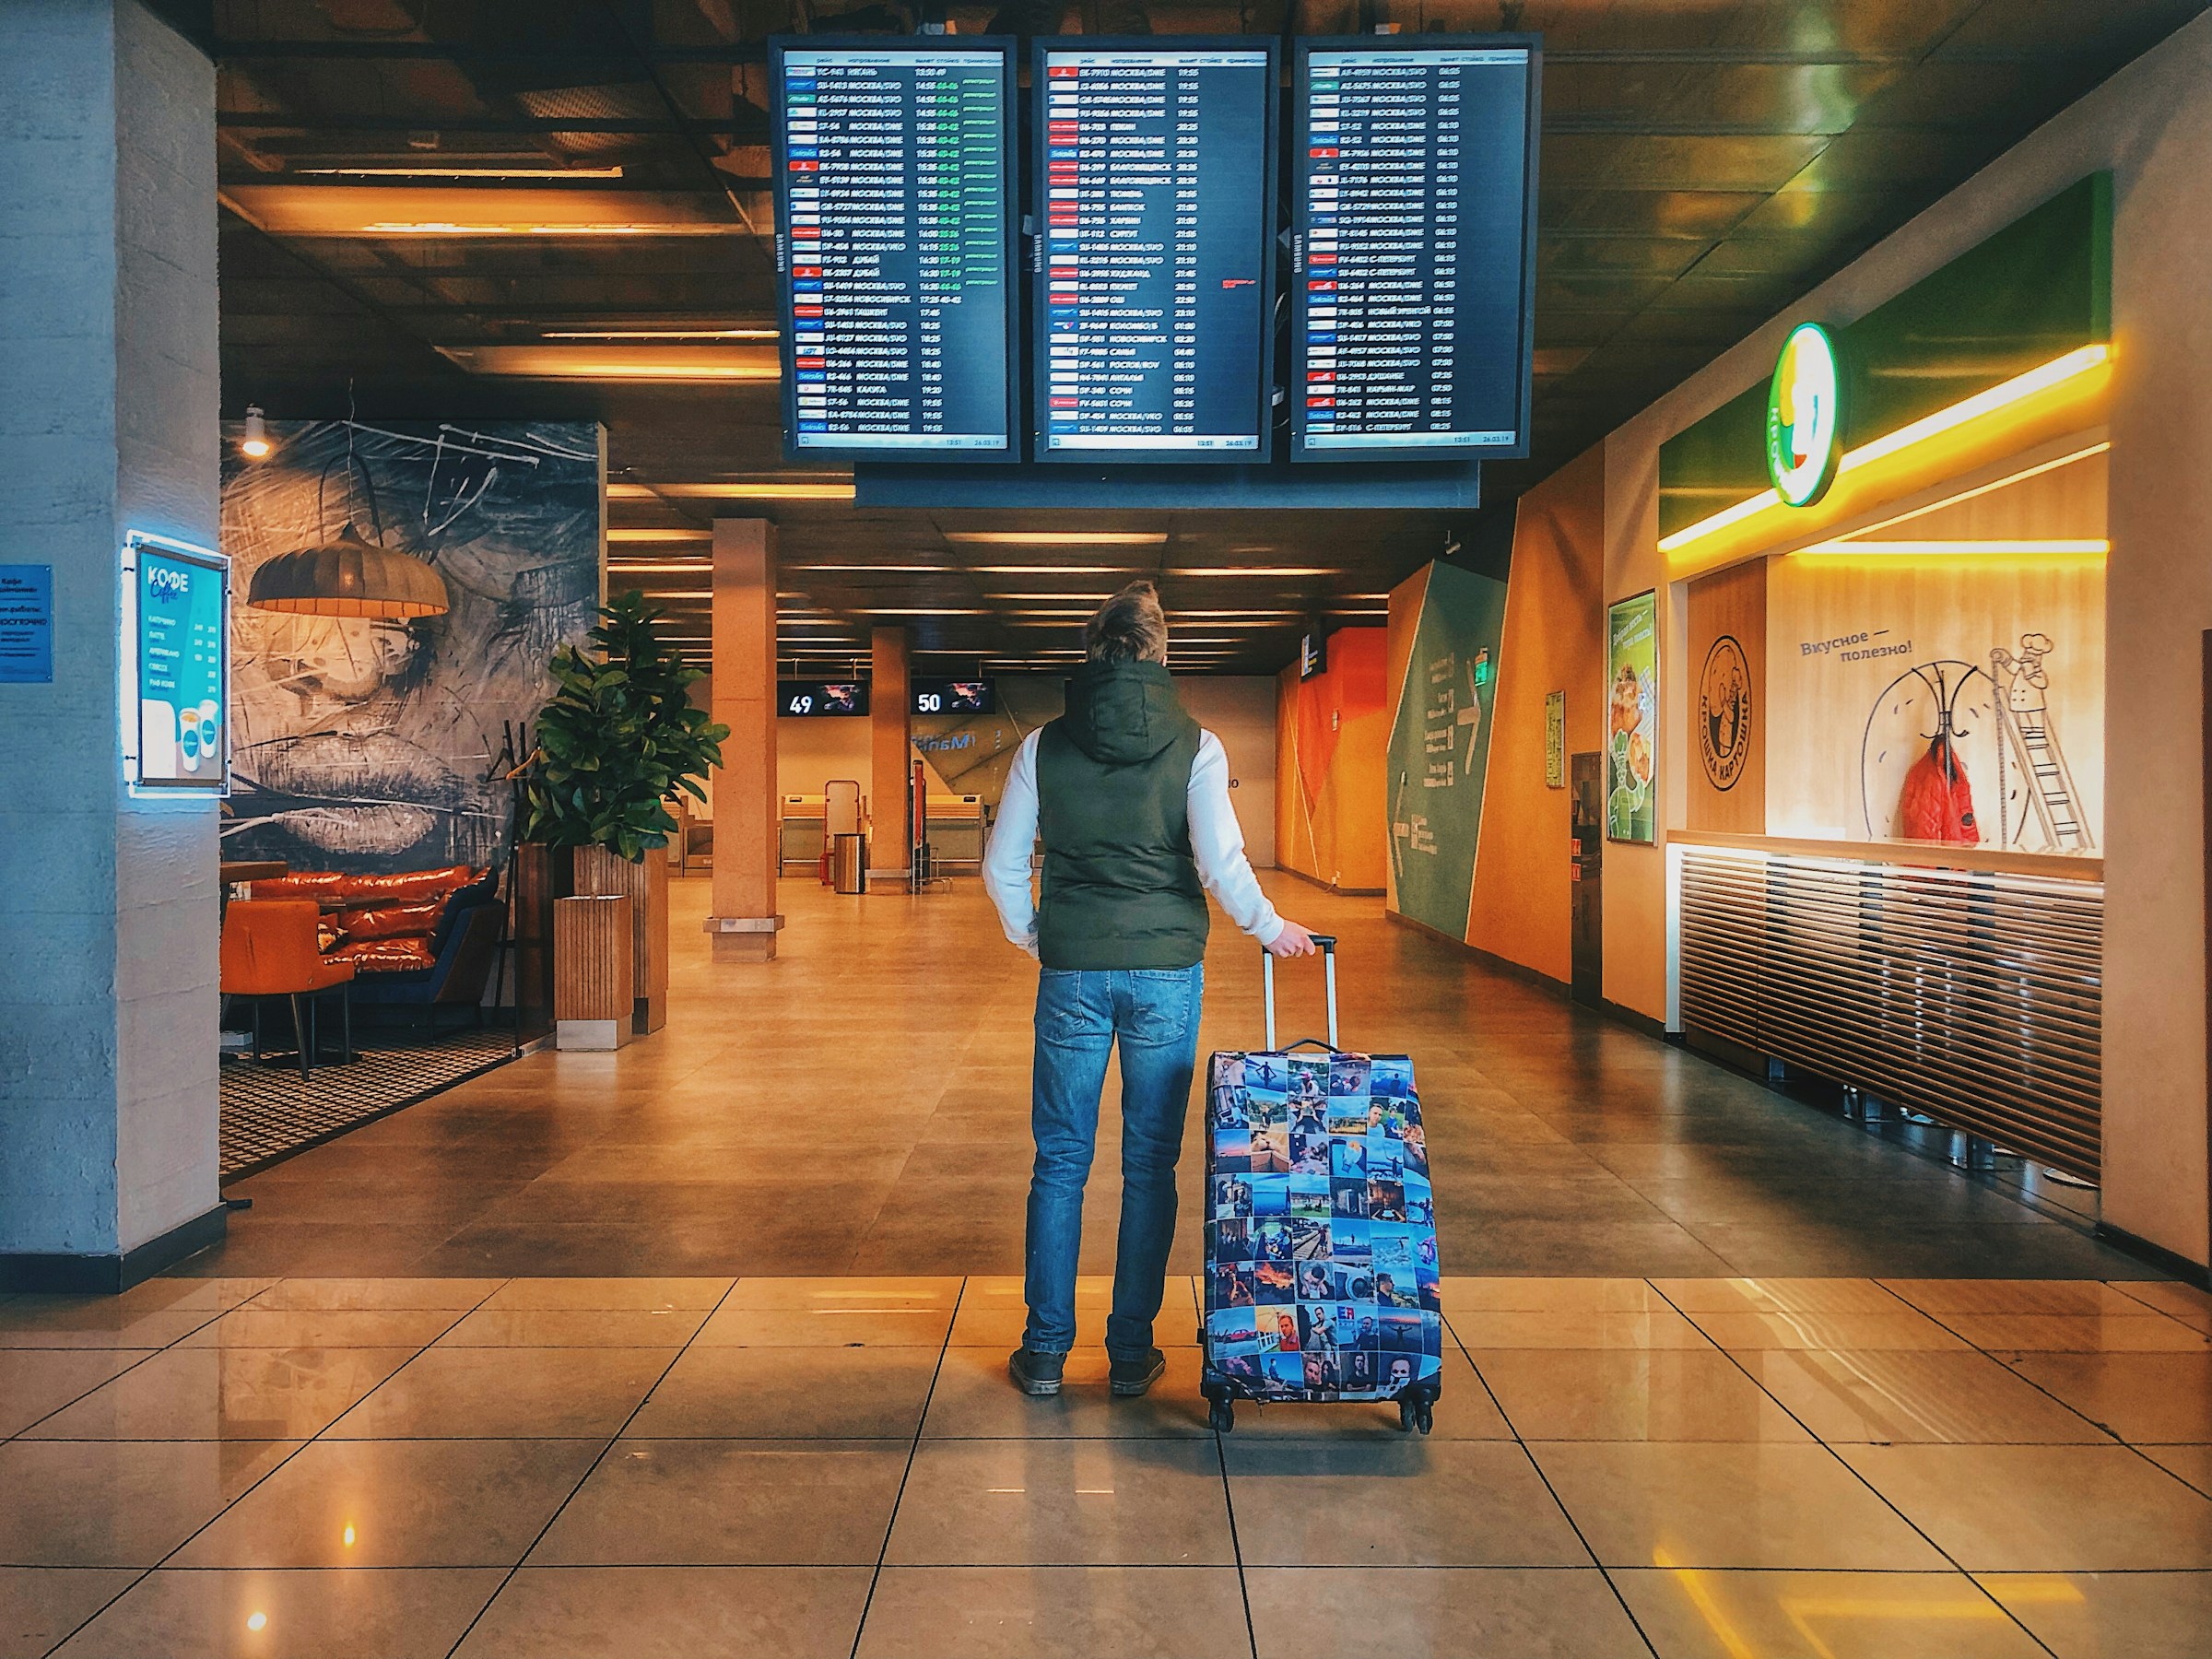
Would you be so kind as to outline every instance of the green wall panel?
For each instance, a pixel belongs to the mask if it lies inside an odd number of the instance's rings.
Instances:
[[[2086,345],[2109,341],[2111,330],[2112,201],[2110,174],[2100,172],[2083,179],[1859,320],[1833,330],[1844,376],[1841,444],[1847,451]],[[1769,487],[1763,449],[1768,385],[1764,379],[1660,446],[1660,535],[1673,533]]]
[[[1439,562],[1430,569],[1390,740],[1387,779],[1392,836],[1391,851],[1400,913],[1455,938],[1465,937],[1483,804],[1507,589],[1502,582]]]

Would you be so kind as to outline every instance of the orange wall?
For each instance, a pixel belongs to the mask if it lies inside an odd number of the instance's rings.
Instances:
[[[1467,936],[1470,945],[1561,982],[1570,979],[1571,791],[1546,784],[1546,703],[1549,692],[1565,691],[1566,755],[1601,748],[1604,675],[1604,451],[1599,445],[1520,498],[1517,508],[1485,799]]]
[[[1328,666],[1323,674],[1301,683],[1296,663],[1283,671],[1278,682],[1276,864],[1339,888],[1381,892],[1386,881],[1387,853],[1383,795],[1391,713],[1385,697],[1385,629],[1359,628],[1340,629],[1328,640]]]

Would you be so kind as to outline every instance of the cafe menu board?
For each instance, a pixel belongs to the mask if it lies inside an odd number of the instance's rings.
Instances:
[[[227,793],[229,785],[228,677],[229,565],[222,556],[134,534],[126,544],[125,578],[131,596],[135,730],[129,782],[139,788]]]
[[[1380,39],[1302,41],[1299,49],[1292,112],[1294,190],[1291,442],[1294,460],[1347,460],[1525,454],[1528,436],[1536,53],[1533,42],[1426,36],[1402,46]]]
[[[1014,76],[1009,45],[981,39],[940,46],[828,41],[810,37],[771,42],[771,82],[786,449],[790,455],[970,460],[1010,457],[1015,448],[1016,331],[1007,137]]]
[[[1038,100],[1039,341],[1034,391],[1038,459],[1090,462],[1262,462],[1269,453],[1276,57],[1273,42],[1189,38],[1175,41],[1065,40],[1038,43],[1031,90]]]

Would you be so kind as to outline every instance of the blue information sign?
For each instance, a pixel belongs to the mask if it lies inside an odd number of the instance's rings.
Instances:
[[[53,679],[53,632],[52,569],[47,565],[0,564],[0,683],[51,683]]]

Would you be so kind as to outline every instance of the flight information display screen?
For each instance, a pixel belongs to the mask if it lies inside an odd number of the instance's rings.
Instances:
[[[1269,453],[1276,49],[1246,40],[1104,41],[1073,39],[1038,43],[1031,88],[1038,100],[1038,347],[1035,366],[1036,454],[1040,460],[1257,463]]]
[[[917,715],[995,713],[996,710],[995,685],[989,679],[961,680],[936,678],[914,678],[911,683],[911,712]]]
[[[1294,460],[1525,454],[1529,417],[1536,53],[1534,44],[1498,37],[1423,38],[1406,46],[1369,39],[1301,42],[1291,109],[1294,193],[1291,439]]]
[[[1009,457],[1015,451],[1016,322],[1009,167],[1013,62],[1008,43],[978,39],[941,47],[797,38],[771,42],[771,65],[778,258],[782,300],[785,449],[794,457],[836,455],[914,460],[937,455],[966,461]]]
[[[801,718],[864,716],[870,712],[869,684],[864,681],[835,682],[805,680],[778,680],[778,713],[780,717]]]

